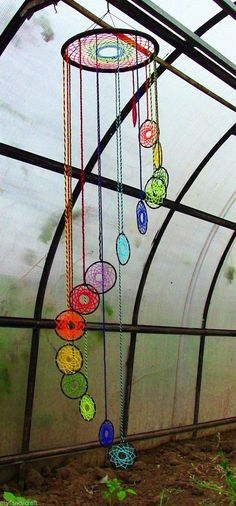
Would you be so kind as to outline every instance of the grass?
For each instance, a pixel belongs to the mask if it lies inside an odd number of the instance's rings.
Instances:
[[[219,454],[220,459],[219,463],[217,467],[220,471],[221,476],[222,480],[222,484],[215,481],[210,481],[198,480],[194,477],[192,478],[195,484],[201,489],[209,490],[222,497],[225,497],[229,500],[228,505],[232,506],[236,505],[236,466],[230,466],[227,460],[221,451]]]

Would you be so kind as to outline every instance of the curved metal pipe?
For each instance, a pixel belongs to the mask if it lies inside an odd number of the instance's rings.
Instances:
[[[227,255],[236,237],[236,232],[234,232],[231,237],[222,255],[213,277],[206,300],[204,309],[203,313],[202,324],[202,329],[206,329],[206,323],[211,301],[216,283]],[[195,401],[194,410],[194,423],[198,423],[200,402],[201,391],[202,379],[202,374],[204,357],[205,345],[206,334],[201,336],[200,341],[199,351],[197,372],[196,387]]]
[[[149,255],[144,266],[138,289],[134,306],[132,322],[133,325],[137,324],[140,306],[143,293],[148,274],[154,257],[161,240],[176,210],[171,210],[166,217],[160,229],[155,236]],[[176,200],[179,203],[185,195],[193,183],[197,178],[208,162],[229,137],[234,134],[236,125],[233,125],[212,148],[196,169],[182,189]],[[136,333],[132,332],[128,359],[127,362],[127,388],[125,398],[125,413],[127,414],[127,418],[125,428],[127,434],[128,422],[129,405],[130,403],[132,382],[134,361],[136,342]]]

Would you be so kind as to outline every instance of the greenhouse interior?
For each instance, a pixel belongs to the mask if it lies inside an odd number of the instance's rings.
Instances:
[[[1,171],[0,194],[1,209],[0,320],[0,505],[75,506],[128,504],[139,506],[176,505],[236,505],[236,243],[235,132],[235,34],[236,2],[228,0],[27,0],[2,0],[0,6],[1,100]]]

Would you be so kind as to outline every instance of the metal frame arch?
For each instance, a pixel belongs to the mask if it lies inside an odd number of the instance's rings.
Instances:
[[[160,229],[154,238],[150,252],[143,269],[142,274],[136,296],[133,313],[132,323],[133,325],[137,324],[141,302],[144,289],[148,274],[154,257],[161,240],[175,212],[175,209],[169,211]],[[212,157],[230,136],[236,134],[236,124],[234,124],[221,138],[212,148],[200,163],[184,186],[176,199],[175,203],[180,203],[182,199],[198,176]],[[136,338],[137,334],[135,332],[131,332],[131,338],[128,358],[127,361],[127,377],[125,401],[125,413],[127,413],[127,418],[125,427],[126,433],[128,428],[128,417],[131,394],[133,371],[136,343]]]
[[[30,437],[31,419],[33,402],[36,372],[39,340],[39,329],[33,329],[32,340],[28,380],[25,414],[24,432],[23,434],[22,451],[25,452],[29,447]],[[39,286],[35,304],[35,317],[40,318],[42,312],[43,302],[51,267],[64,227],[63,215],[60,220],[46,258]],[[115,132],[115,123],[114,121],[102,140],[102,150],[104,150],[110,139]],[[87,172],[91,172],[97,159],[97,152],[95,151],[87,165],[86,170]],[[126,105],[122,112],[121,121],[128,115],[132,107],[131,99]],[[176,50],[165,60],[169,62],[174,61],[181,53],[181,51]],[[5,35],[5,49],[13,36],[12,32],[6,30]],[[80,185],[78,182],[73,195],[74,203],[80,194]],[[138,93],[141,97],[145,92],[145,87],[143,84]],[[158,78],[165,70],[158,68]],[[225,17],[222,12],[221,19]],[[217,23],[219,20],[217,17]]]
[[[206,329],[206,324],[212,298],[216,284],[225,260],[235,240],[236,236],[236,231],[231,236],[231,237],[227,244],[216,269],[210,285],[203,312],[202,323],[202,329]],[[202,335],[200,338],[199,352],[198,359],[197,373],[196,384],[195,398],[194,411],[194,422],[192,423],[197,423],[199,418],[200,399],[201,393],[202,376],[204,357],[206,335]]]

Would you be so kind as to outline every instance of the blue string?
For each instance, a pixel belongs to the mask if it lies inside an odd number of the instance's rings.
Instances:
[[[107,419],[107,374],[106,351],[106,338],[105,305],[104,282],[104,275],[103,252],[103,218],[102,195],[102,185],[101,170],[102,166],[101,161],[101,140],[100,117],[100,104],[99,81],[99,77],[98,64],[96,67],[96,80],[97,102],[97,138],[98,146],[97,150],[98,156],[98,198],[99,220],[99,259],[102,263],[102,324],[103,346],[103,360],[104,382],[104,393],[105,401],[104,399],[105,411],[105,419]],[[97,35],[96,37],[96,48],[97,46]],[[97,56],[97,50],[96,53]]]
[[[137,64],[136,69],[137,89],[136,97],[137,103],[138,115],[138,131],[140,131],[141,122],[140,117],[140,103],[139,101],[140,97],[139,78],[138,61],[137,42],[137,35],[136,38],[136,60]],[[139,156],[140,176],[140,190],[142,190],[142,185],[143,187],[142,180],[142,161],[141,146],[140,142],[138,143],[139,147]]]

